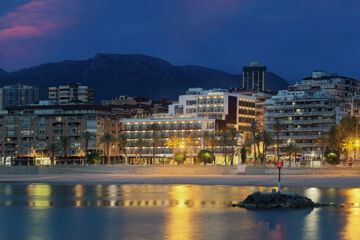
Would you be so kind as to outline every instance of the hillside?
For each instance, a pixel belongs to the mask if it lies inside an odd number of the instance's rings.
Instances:
[[[40,93],[42,98],[47,98],[47,87],[73,82],[89,85],[95,88],[95,97],[97,101],[121,95],[140,96],[144,96],[158,99],[162,97],[168,97],[174,100],[177,95],[184,93],[187,88],[192,87],[215,88],[220,88],[241,87],[241,76],[231,74],[221,71],[203,67],[190,65],[182,66],[174,66],[168,62],[161,59],[138,54],[127,55],[113,54],[98,54],[91,58],[86,60],[76,61],[64,61],[56,63],[49,63],[9,73],[0,72],[1,85],[17,82],[34,85],[41,89]],[[289,84],[285,80],[273,73],[268,73],[268,87],[273,90],[286,89]]]

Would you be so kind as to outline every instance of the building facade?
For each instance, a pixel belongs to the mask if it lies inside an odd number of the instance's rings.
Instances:
[[[220,143],[221,136],[216,135],[225,129],[225,120],[209,119],[201,117],[177,116],[164,116],[162,117],[124,119],[120,120],[122,133],[124,133],[127,139],[126,156],[130,164],[143,163],[152,164],[167,163],[174,164],[173,160],[174,154],[183,153],[186,155],[186,163],[196,164],[196,157],[200,150],[206,148],[205,144],[205,133],[213,135],[217,140],[216,146],[206,147],[212,150],[215,156],[214,164],[227,164],[236,165],[238,162],[238,158],[234,156],[230,157],[233,146],[227,145],[225,146]],[[176,146],[169,145],[169,140],[176,138],[177,142]],[[227,159],[224,160],[224,153],[227,152]],[[157,126],[155,132],[153,126]]]
[[[9,85],[5,86],[0,89],[0,110],[2,110],[8,107],[13,106],[24,106],[35,103],[39,100],[39,89],[32,86],[26,85],[17,84],[15,85]]]
[[[94,89],[91,87],[87,86],[83,86],[79,84],[75,83],[69,83],[69,84],[62,86],[53,87],[49,87],[49,93],[48,95],[50,100],[55,104],[65,105],[73,102],[92,103],[94,102]]]
[[[314,71],[311,77],[306,78],[302,81],[294,85],[289,87],[289,90],[281,90],[277,95],[266,101],[266,106],[265,123],[267,130],[275,134],[272,126],[277,120],[285,125],[285,129],[280,133],[280,142],[279,146],[281,155],[286,155],[285,150],[287,143],[294,142],[301,150],[298,154],[307,160],[312,160],[320,158],[321,154],[321,147],[315,143],[321,134],[327,134],[332,127],[339,123],[342,118],[348,115],[349,108],[351,101],[358,91],[358,80],[334,75],[328,75],[322,71]]]
[[[70,144],[68,152],[65,154],[59,145],[56,154],[58,163],[64,163],[65,160],[60,159],[61,156],[67,155],[70,160],[84,160],[85,152],[85,143],[82,136],[85,131],[94,133],[95,137],[89,141],[88,148],[91,151],[95,151],[100,152],[104,157],[104,145],[100,141],[101,137],[106,133],[110,133],[116,138],[119,134],[119,123],[117,118],[112,113],[110,108],[98,105],[34,105],[22,107],[9,107],[7,112],[3,112],[0,116],[0,156],[11,158],[14,164],[34,164],[36,158],[40,158],[49,156],[45,150],[48,144],[58,144],[62,136],[69,137]],[[111,150],[111,156],[119,156],[117,143],[115,143]]]
[[[267,88],[266,73],[266,66],[259,66],[259,62],[252,62],[251,61],[250,66],[247,66],[243,67],[243,75],[242,88],[250,90],[259,92],[261,91],[265,92]]]
[[[219,89],[205,90],[201,88],[190,88],[186,93],[186,95],[180,95],[177,103],[169,105],[169,115],[176,116],[180,116],[184,115],[204,118],[207,119],[216,119],[225,121],[227,127],[232,127],[241,131],[248,131],[252,121],[255,119],[256,112],[256,108],[255,104],[256,100],[254,97],[244,95],[237,93],[231,93],[227,90],[223,89]]]

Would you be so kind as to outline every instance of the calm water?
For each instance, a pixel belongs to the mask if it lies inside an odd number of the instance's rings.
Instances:
[[[288,188],[283,190],[301,193],[318,202],[352,203],[343,208],[338,207],[322,208],[311,210],[248,210],[229,207],[232,202],[237,202],[243,199],[250,193],[257,190],[270,191],[271,188],[249,187],[179,185],[58,185],[36,184],[25,185],[11,184],[7,185],[3,184],[0,188],[0,239],[27,239],[31,240],[68,239],[158,239],[181,240],[244,239],[360,239],[360,188],[337,189],[333,188]]]

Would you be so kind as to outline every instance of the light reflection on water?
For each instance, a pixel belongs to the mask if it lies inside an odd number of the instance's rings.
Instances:
[[[325,202],[346,203],[344,207],[331,207],[314,209],[286,210],[249,210],[230,207],[231,203],[238,202],[254,191],[271,191],[271,188],[255,187],[179,185],[65,185],[31,184],[27,185],[15,184],[0,185],[0,239],[160,239],[178,240],[197,239],[272,239],[276,240],[289,239],[356,239],[360,236],[360,188],[283,188],[283,191],[289,191],[303,194],[318,202]]]

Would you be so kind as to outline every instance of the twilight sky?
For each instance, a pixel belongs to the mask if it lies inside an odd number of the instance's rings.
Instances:
[[[165,59],[176,65],[193,64],[205,66],[233,73],[241,73],[243,66],[254,60],[266,65],[268,69],[291,81],[297,80],[309,74],[314,69],[323,69],[329,72],[338,73],[360,79],[359,59],[360,55],[360,0],[200,0],[0,0],[0,68],[10,71],[47,62],[52,62],[68,59],[87,59],[98,53],[140,53]]]

